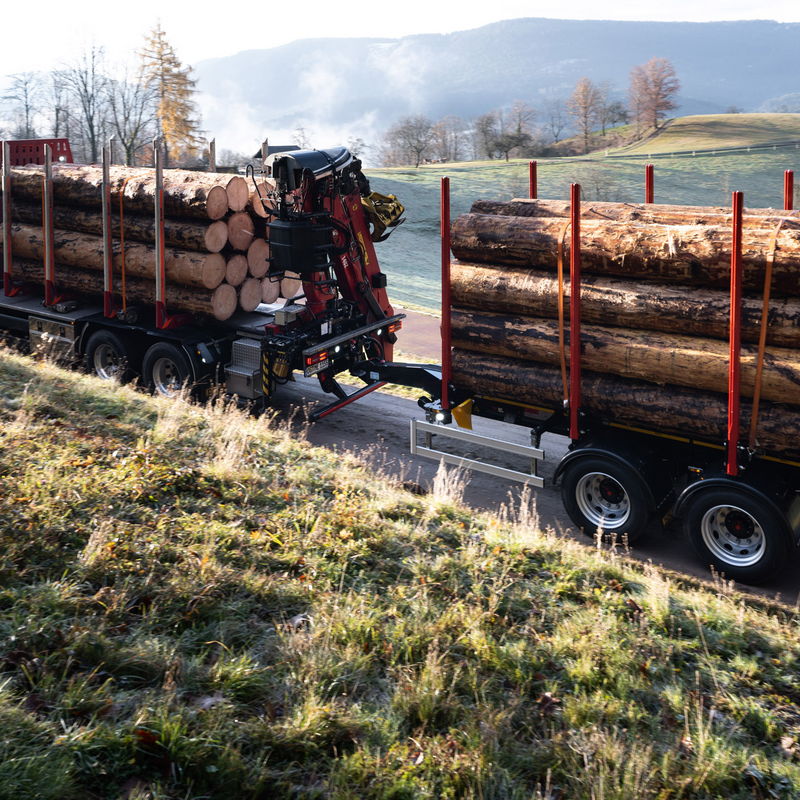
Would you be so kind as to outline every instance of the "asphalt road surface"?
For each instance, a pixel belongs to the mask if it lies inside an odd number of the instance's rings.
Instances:
[[[307,427],[307,438],[312,444],[353,453],[396,478],[429,488],[439,464],[429,459],[409,455],[409,422],[411,418],[424,419],[424,414],[415,401],[380,392],[373,393]],[[644,539],[637,544],[631,555],[706,580],[711,576],[689,544],[683,539],[678,523],[671,523],[665,529],[656,524]],[[541,440],[546,459],[540,463],[539,474],[545,478],[545,488],[535,490],[537,510],[541,526],[572,536],[592,546],[591,541],[575,529],[562,507],[559,489],[551,484],[553,471],[566,450],[568,439],[547,433]],[[505,504],[518,501],[522,485],[481,473],[469,473],[464,502],[470,507],[495,513]],[[281,387],[274,403],[283,417],[294,415],[298,426],[304,425],[298,407],[329,403],[334,398],[321,392],[317,380],[297,377],[296,382]],[[776,599],[793,606],[800,603],[800,559],[795,555],[788,569],[769,586],[740,588]],[[523,444],[530,444],[528,429],[484,419],[475,419],[475,430],[479,433]],[[503,466],[521,468],[522,464],[509,462]]]

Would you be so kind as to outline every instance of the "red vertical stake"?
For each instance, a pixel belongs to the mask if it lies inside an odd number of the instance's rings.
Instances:
[[[451,287],[450,268],[451,264],[450,255],[451,245],[450,222],[450,186],[449,177],[442,177],[441,182],[441,193],[440,202],[441,206],[440,219],[441,253],[442,314],[441,325],[442,360],[442,376],[441,405],[443,410],[449,410],[449,386],[451,379],[452,368],[451,345]]]
[[[793,210],[794,192],[794,171],[789,169],[784,172],[784,210]]]
[[[571,233],[570,256],[570,396],[569,400],[570,418],[570,439],[577,440],[580,434],[579,421],[579,413],[581,402],[581,295],[580,211],[581,191],[581,184],[571,184]]]
[[[645,203],[650,204],[654,203],[654,164],[646,164],[645,169]]]
[[[728,395],[727,456],[726,472],[730,476],[738,476],[738,449],[740,430],[740,361],[743,271],[742,260],[742,233],[743,193],[737,190],[732,196],[733,227],[732,234],[730,299],[729,366]]]
[[[529,199],[538,199],[538,178],[537,171],[538,163],[535,159],[529,162]]]

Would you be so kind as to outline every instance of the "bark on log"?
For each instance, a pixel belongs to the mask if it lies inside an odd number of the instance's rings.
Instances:
[[[262,301],[262,289],[261,280],[254,278],[247,278],[239,288],[238,292],[239,304],[240,308],[247,312],[253,311]]]
[[[228,205],[230,210],[234,212],[239,212],[244,210],[248,202],[250,194],[247,181],[244,177],[238,175],[231,178],[228,182],[225,187],[228,198]]]
[[[274,181],[268,180],[264,180],[257,183],[258,191],[254,190],[250,195],[250,207],[256,216],[265,219],[270,218],[275,209],[274,203],[269,198],[269,193],[274,190]]]
[[[164,170],[164,200],[165,214],[170,217],[219,220],[228,212],[228,199],[225,187],[227,176],[186,170]],[[102,168],[90,165],[53,164],[54,203],[90,208],[100,208],[102,199]],[[111,166],[111,201],[118,204],[118,197],[122,193],[125,210],[134,213],[152,214],[154,210],[155,186],[155,173],[153,169]],[[27,166],[12,168],[12,198],[41,204],[43,167]]]
[[[214,289],[221,283],[225,275],[225,259],[220,253],[204,254],[170,248],[165,251],[166,276],[168,283]],[[54,257],[56,262],[79,268],[103,271],[103,241],[101,237],[69,231],[56,230],[54,238]],[[12,228],[12,254],[16,257],[42,261],[44,253],[42,228],[15,224]],[[154,280],[155,275],[154,247],[148,245],[126,242],[124,249],[125,274]],[[123,256],[119,243],[114,243],[113,265],[115,270],[122,270]]]
[[[300,292],[302,285],[302,283],[297,273],[287,271],[284,278],[280,282],[280,290],[281,296],[288,299],[292,298]]]
[[[582,382],[583,408],[605,422],[632,425],[685,437],[697,437],[722,443],[726,437],[727,415],[727,399],[723,396],[685,388],[656,386],[648,383],[585,371]],[[467,351],[455,350],[453,356],[453,380],[459,386],[479,396],[495,396],[533,405],[561,409],[563,391],[560,370],[556,367],[481,355]],[[797,409],[770,403],[761,403],[759,417],[758,444],[766,453],[791,458],[800,458],[800,414]],[[750,422],[751,406],[743,401],[741,419],[742,430],[746,430]]]
[[[228,240],[233,248],[240,251],[246,252],[254,240],[255,229],[253,221],[248,213],[241,211],[233,214],[227,219]]]
[[[636,204],[616,202],[582,201],[581,206],[581,218],[652,224],[730,225],[732,220],[731,208],[658,204]],[[571,214],[570,202],[558,200],[546,200],[514,199],[510,201],[479,200],[472,204],[471,212],[492,215],[526,217],[551,217],[568,218]],[[743,219],[747,227],[770,228],[777,225],[780,220],[789,229],[800,228],[800,211],[785,211],[769,208],[745,208]]]
[[[272,280],[266,276],[265,278],[261,279],[262,293],[262,302],[268,304],[273,304],[278,301],[280,294],[280,281]]]
[[[730,299],[728,292],[701,288],[687,289],[668,285],[630,282],[611,278],[587,275],[581,281],[581,315],[584,322],[685,334],[728,340],[729,334]],[[453,306],[501,313],[510,316],[522,315],[557,318],[558,282],[554,274],[524,269],[468,264],[455,261],[451,266]],[[767,341],[770,345],[800,348],[800,300],[779,298],[770,301]],[[758,343],[763,303],[757,298],[743,298],[742,341]],[[565,309],[568,317],[570,283],[565,281]]]
[[[683,284],[722,287],[729,285],[730,268],[731,230],[722,227],[647,225],[586,219],[581,223],[581,256],[584,272]],[[461,260],[555,270],[558,245],[561,240],[569,241],[564,219],[465,214],[457,218],[452,229],[452,251]],[[783,230],[778,234],[773,275],[773,292],[789,296],[800,296],[800,231]],[[743,236],[743,261],[746,288],[760,291],[763,287],[764,264],[771,249],[773,230],[747,229]]]
[[[232,287],[222,284],[211,292],[179,286],[170,286],[167,290],[166,302],[169,309],[213,316],[219,320],[226,320],[235,312],[237,305],[236,291]],[[102,279],[97,273],[61,264],[56,264],[57,287],[67,289],[92,299],[96,303],[101,303]],[[15,282],[36,284],[37,289],[42,286],[44,278],[43,264],[22,259],[13,259],[13,271]],[[129,277],[125,283],[125,295],[128,303],[144,303],[151,304],[155,302],[155,288],[152,282]],[[114,286],[115,297],[122,298],[121,283],[117,275]]]
[[[270,253],[268,241],[262,238],[256,237],[252,242],[247,251],[247,262],[250,275],[256,278],[263,278],[267,273],[269,266],[269,260]]]
[[[224,221],[204,222],[187,222],[176,220],[165,220],[165,243],[170,247],[212,253],[220,252],[226,243],[228,234],[227,226]],[[55,228],[100,236],[103,232],[102,216],[99,212],[64,206],[54,208],[53,223]],[[151,244],[155,242],[155,226],[154,217],[131,214],[123,216],[124,231],[117,213],[112,213],[112,237],[118,241],[123,231],[125,240]],[[16,222],[38,226],[42,224],[42,206],[14,203],[12,207],[12,219]]]
[[[584,369],[667,385],[675,385],[722,393],[728,390],[729,348],[726,342],[679,335],[583,324],[581,330],[581,364]],[[483,314],[467,310],[455,310],[452,315],[453,346],[471,351],[556,365],[560,364],[558,322],[551,320]],[[762,398],[777,403],[800,404],[800,351],[783,348],[769,348],[765,352],[762,379]],[[753,396],[757,347],[749,345],[741,349],[741,391],[744,396]],[[565,333],[566,359],[569,364],[569,330]]]
[[[241,254],[235,254],[228,259],[226,266],[226,274],[225,279],[228,284],[235,287],[241,286],[247,276],[248,270],[247,258]]]

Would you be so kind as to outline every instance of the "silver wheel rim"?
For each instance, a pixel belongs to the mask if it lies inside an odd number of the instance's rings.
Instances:
[[[577,504],[581,513],[592,526],[608,531],[617,530],[625,525],[630,517],[631,505],[629,497],[623,486],[613,477],[605,473],[593,472],[582,476],[576,485],[575,494]]]
[[[750,513],[740,507],[729,505],[718,505],[710,508],[704,513],[700,525],[700,529],[703,542],[713,556],[726,564],[737,567],[751,566],[759,562],[764,556],[766,545],[766,538],[762,526]]]
[[[183,386],[184,380],[181,376],[180,371],[175,361],[168,357],[160,357],[153,363],[152,372],[153,387],[157,393],[166,396],[173,396],[179,393]]]
[[[96,375],[101,378],[107,380],[118,379],[124,371],[126,367],[126,359],[113,345],[106,343],[102,343],[95,350],[93,356],[93,365]]]

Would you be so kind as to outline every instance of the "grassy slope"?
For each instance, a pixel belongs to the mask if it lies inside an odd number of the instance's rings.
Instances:
[[[738,147],[800,138],[800,114],[749,114],[696,115],[679,118],[671,121],[655,136],[631,147],[624,148],[619,152],[627,154],[649,154],[728,147]]]
[[[153,399],[0,350],[0,798],[531,798],[791,798],[800,792],[797,615],[732,594],[724,585],[706,588],[537,532],[534,518],[522,512],[508,523],[473,515],[456,502],[457,483],[443,481],[431,497],[411,496],[331,452],[315,450],[278,427],[219,407],[207,409]]]

